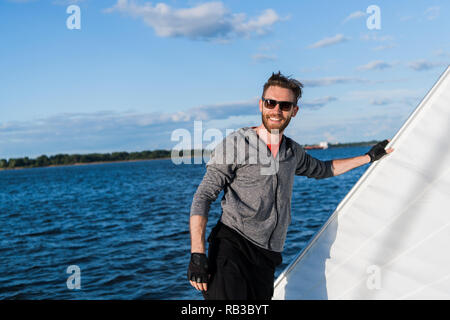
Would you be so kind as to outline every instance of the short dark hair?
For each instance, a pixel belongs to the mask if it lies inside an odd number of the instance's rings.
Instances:
[[[296,99],[295,103],[298,103],[298,101],[301,97],[302,96],[302,92],[303,84],[297,80],[290,77],[287,77],[281,74],[280,70],[278,73],[272,73],[272,75],[264,85],[263,92],[263,98],[267,89],[271,86],[276,86],[292,90],[293,93]]]

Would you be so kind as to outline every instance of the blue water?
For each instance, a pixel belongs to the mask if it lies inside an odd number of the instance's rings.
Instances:
[[[190,255],[190,242],[188,224],[190,207],[193,195],[205,172],[205,164],[176,165],[170,160],[154,160],[148,161],[27,169],[0,172],[0,299],[202,299],[201,294],[191,287],[185,277]],[[314,235],[367,168],[368,164],[338,177],[320,180],[295,177],[292,206],[292,220],[283,254],[283,263],[276,271],[277,276]],[[308,151],[320,160],[351,157],[367,152],[368,146]],[[71,275],[67,273],[67,268],[73,264],[80,268],[80,289],[68,289],[67,280]],[[211,208],[207,229],[208,233],[219,217],[221,194]]]

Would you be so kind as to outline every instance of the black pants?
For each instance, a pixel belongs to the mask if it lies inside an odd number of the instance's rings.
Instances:
[[[208,255],[209,267],[211,273],[211,277],[208,283],[208,290],[202,294],[206,300],[270,300],[273,295],[274,274],[276,266],[281,263],[281,254],[258,247],[244,238],[234,230],[219,222],[213,229],[208,239],[209,245]]]

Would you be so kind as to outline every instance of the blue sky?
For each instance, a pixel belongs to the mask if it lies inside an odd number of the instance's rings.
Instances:
[[[203,129],[216,128],[222,131],[261,124],[257,102],[264,83],[272,72],[280,71],[305,83],[298,116],[293,119],[285,133],[300,143],[365,141],[392,137],[445,69],[450,60],[450,3],[446,1],[320,1],[213,1],[77,0],[0,0],[0,158],[76,153],[170,149],[179,142],[170,140],[172,132],[177,129],[193,130],[195,120],[202,120]],[[81,29],[68,30],[66,22],[70,15],[65,11],[71,3],[79,6],[81,14]],[[380,7],[381,29],[369,29],[366,22],[372,16],[365,11],[371,4]]]

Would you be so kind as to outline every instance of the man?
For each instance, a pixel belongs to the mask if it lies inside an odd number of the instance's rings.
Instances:
[[[386,140],[374,146],[367,154],[353,158],[322,161],[307,154],[299,144],[282,134],[299,109],[298,101],[302,93],[302,84],[296,80],[283,76],[280,72],[272,75],[264,86],[259,106],[262,116],[262,124],[257,127],[239,129],[228,136],[215,149],[210,160],[207,164],[207,171],[194,196],[190,214],[191,250],[191,259],[188,270],[188,278],[192,286],[202,291],[205,299],[271,299],[273,292],[274,274],[276,266],[282,262],[281,256],[288,227],[291,221],[290,214],[292,190],[295,174],[320,179],[339,175],[352,169],[379,159],[394,149],[385,150]],[[225,192],[221,202],[222,214],[219,222],[213,229],[208,239],[209,246],[207,258],[205,246],[205,231],[210,204],[215,201],[221,190]]]

